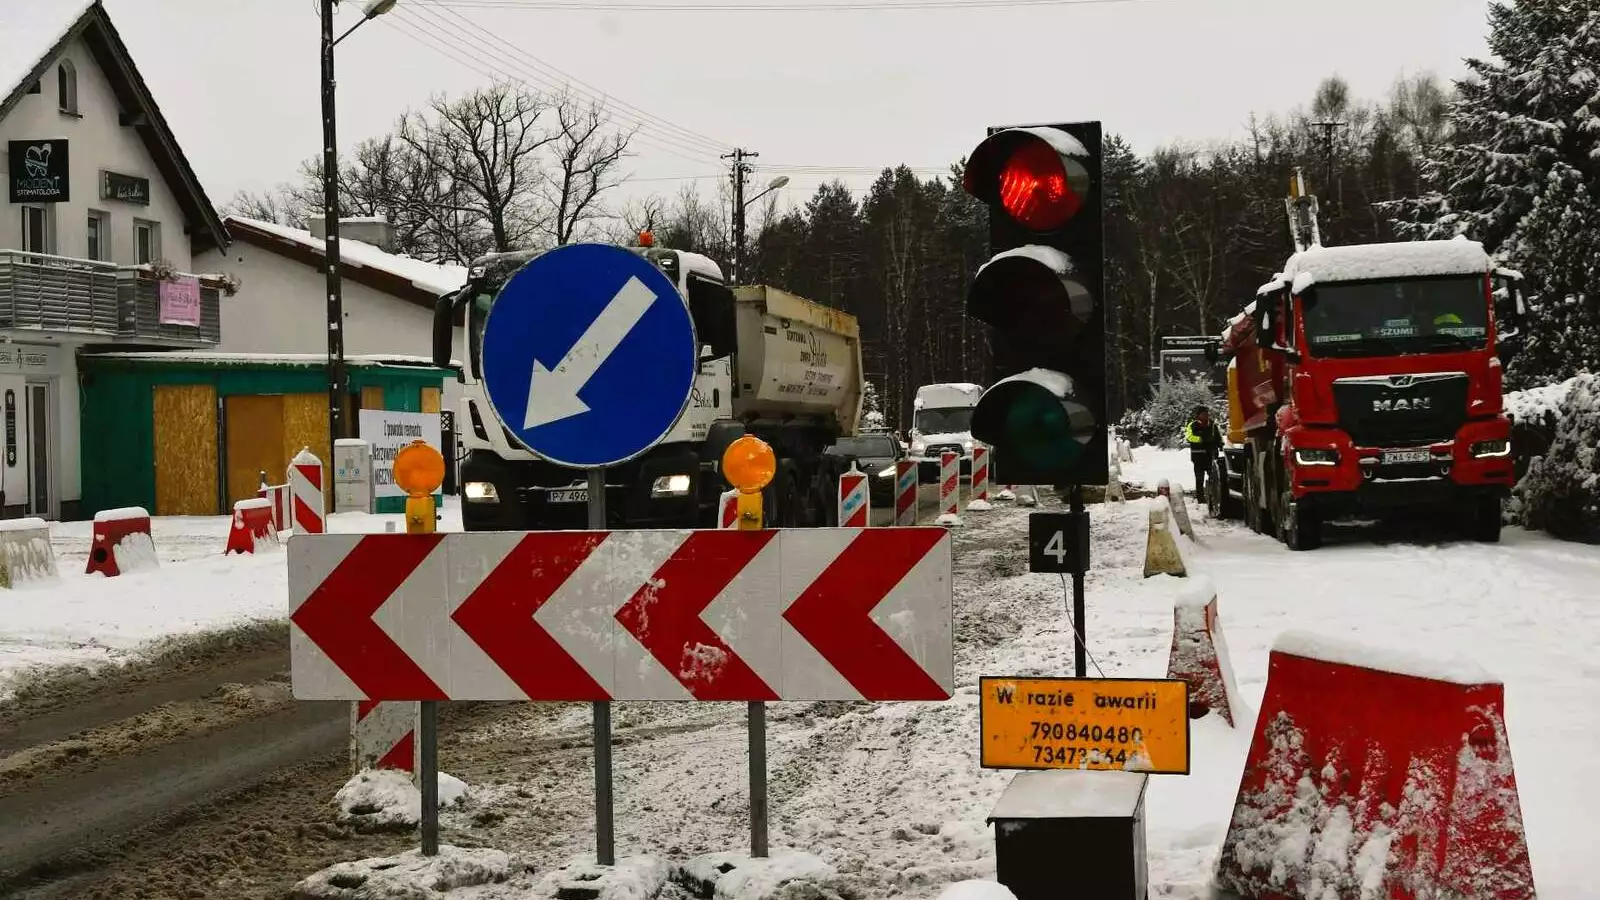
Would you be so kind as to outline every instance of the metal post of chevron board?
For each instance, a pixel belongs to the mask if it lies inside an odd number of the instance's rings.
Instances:
[[[609,701],[599,701],[592,704],[597,844],[597,864],[606,866],[615,865],[614,797],[611,708]],[[605,468],[593,468],[588,471],[587,519],[589,528],[598,531],[606,528]]]
[[[406,535],[433,534],[436,530],[436,517],[432,494],[445,479],[445,462],[440,452],[419,439],[400,449],[393,462],[393,477],[396,484],[408,494],[405,506]],[[421,701],[417,735],[419,754],[417,776],[420,782],[421,806],[419,821],[421,855],[437,856],[439,847],[438,765],[437,750],[437,701]]]

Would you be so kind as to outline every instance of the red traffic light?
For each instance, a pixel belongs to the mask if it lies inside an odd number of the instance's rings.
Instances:
[[[1011,128],[994,133],[975,150],[965,169],[963,183],[967,192],[987,203],[998,203],[1013,220],[1032,231],[1046,232],[1060,229],[1081,209],[1091,186],[1090,176],[1080,159],[1088,156],[1087,151],[1076,138],[1056,128]]]

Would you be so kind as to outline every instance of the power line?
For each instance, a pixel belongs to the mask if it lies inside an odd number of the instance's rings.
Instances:
[[[771,0],[767,2],[750,2],[746,0],[729,0],[725,2],[709,2],[698,0],[682,4],[647,0],[621,0],[609,3],[592,0],[433,0],[440,5],[461,8],[517,10],[620,12],[629,11],[682,12],[733,11],[749,12],[764,11],[816,12],[821,11],[899,11],[953,9],[990,9],[1122,5],[1169,2],[1173,0],[902,0],[895,2],[888,0]]]
[[[422,0],[430,5],[438,7],[446,14],[475,30],[528,62],[534,67],[548,72],[570,84],[576,84],[609,105],[632,111],[643,120],[647,120],[678,134],[687,142],[701,144],[720,153],[729,147],[728,143],[677,124],[618,98],[536,57],[479,24],[447,8],[447,4],[431,0]]]

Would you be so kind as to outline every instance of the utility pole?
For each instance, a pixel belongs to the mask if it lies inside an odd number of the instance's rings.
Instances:
[[[1334,179],[1334,134],[1336,129],[1346,127],[1348,123],[1331,120],[1323,120],[1310,123],[1313,127],[1323,129],[1323,144],[1325,167],[1325,188],[1331,196],[1337,193],[1341,195],[1334,198],[1342,216],[1342,193],[1336,191]],[[1332,218],[1330,214],[1330,227]]]
[[[326,284],[327,298],[327,378],[330,452],[334,442],[346,436],[344,406],[346,401],[342,298],[340,262],[338,191],[338,167],[335,130],[334,17],[337,0],[321,0],[321,106],[323,133],[323,173]]]
[[[744,190],[746,178],[753,169],[745,160],[758,157],[758,153],[736,147],[731,153],[725,154],[720,158],[733,160],[731,175],[733,194],[733,213],[732,224],[734,245],[732,255],[733,263],[730,284],[740,284],[743,276],[743,265],[745,234],[745,213]]]

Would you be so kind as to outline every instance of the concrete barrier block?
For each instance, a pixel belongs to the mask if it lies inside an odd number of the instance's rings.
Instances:
[[[55,579],[58,573],[50,533],[49,523],[39,517],[0,520],[0,588],[8,589],[36,582]]]

